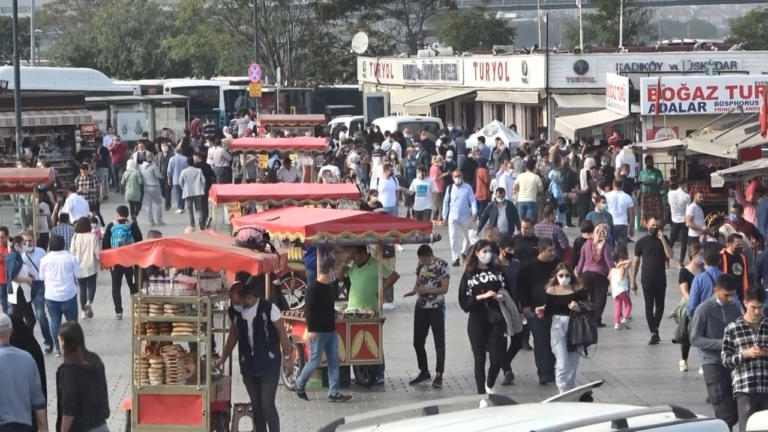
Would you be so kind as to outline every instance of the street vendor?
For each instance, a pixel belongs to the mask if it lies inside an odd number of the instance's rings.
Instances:
[[[346,261],[337,274],[337,280],[343,280],[345,275],[349,275],[350,283],[348,309],[378,311],[378,277],[383,278],[383,291],[391,290],[400,276],[397,272],[382,264],[381,276],[379,273],[379,267],[377,259],[372,256],[365,245],[345,247],[348,256]]]
[[[644,227],[648,219],[664,220],[664,211],[662,197],[664,182],[663,176],[660,170],[654,167],[654,161],[651,155],[645,156],[645,168],[639,173],[639,182],[642,184],[640,202],[641,216],[641,222]]]

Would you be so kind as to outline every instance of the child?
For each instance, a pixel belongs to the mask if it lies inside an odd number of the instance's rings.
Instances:
[[[101,243],[102,237],[103,239],[102,225],[100,220],[99,217],[94,215],[91,218],[92,231],[96,236]]]
[[[616,265],[609,272],[608,277],[610,285],[610,289],[615,301],[614,324],[614,329],[619,331],[622,327],[629,329],[627,321],[631,313],[632,306],[629,293],[630,269],[630,262],[626,246],[618,245],[614,257]]]

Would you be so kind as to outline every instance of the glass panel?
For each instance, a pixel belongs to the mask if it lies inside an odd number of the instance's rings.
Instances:
[[[171,129],[176,137],[181,137],[186,126],[185,108],[177,106],[155,106],[155,123],[156,129],[155,137],[160,136],[163,128],[166,127]]]

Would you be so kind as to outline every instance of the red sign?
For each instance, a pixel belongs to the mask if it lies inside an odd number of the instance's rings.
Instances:
[[[80,126],[80,130],[81,134],[89,134],[89,135],[98,133],[99,129],[98,125],[93,123],[88,123],[90,124],[83,124]]]
[[[671,127],[655,127],[651,128],[646,131],[646,141],[652,141],[665,140],[679,138],[679,129],[676,125]]]

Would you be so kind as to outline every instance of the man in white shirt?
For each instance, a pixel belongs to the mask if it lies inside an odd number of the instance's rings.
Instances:
[[[300,182],[300,176],[298,170],[292,165],[290,157],[286,156],[283,160],[283,163],[280,169],[279,168],[276,175],[279,182],[296,183]]]
[[[613,183],[613,190],[605,194],[609,213],[611,214],[614,223],[613,232],[616,242],[622,241],[627,244],[628,238],[634,236],[634,205],[632,197],[623,191],[623,181],[617,177]]]
[[[454,267],[460,266],[460,259],[469,247],[469,229],[472,221],[477,219],[477,204],[474,192],[471,187],[463,181],[463,175],[460,170],[455,170],[452,174],[453,184],[446,187],[444,196],[443,207],[443,219],[448,222],[449,240]]]
[[[693,202],[688,205],[685,212],[685,225],[688,229],[688,245],[701,242],[700,238],[706,230],[706,225],[705,216],[701,205],[704,197],[702,192],[696,192],[694,196]]]
[[[385,212],[392,216],[398,216],[397,193],[400,187],[398,182],[393,173],[393,168],[389,163],[383,165],[382,170],[382,176],[376,180],[377,183],[375,188],[379,194],[379,199]]]
[[[114,140],[115,132],[114,127],[108,127],[107,129],[107,133],[108,134],[104,135],[102,145],[107,148],[109,148],[109,146]]]
[[[408,192],[414,196],[414,205],[413,203],[414,219],[421,221],[430,221],[433,204],[432,194],[436,188],[433,180],[427,176],[427,168],[420,165],[417,169],[417,178],[412,181]]]
[[[325,183],[341,183],[340,171],[338,167],[333,163],[333,157],[327,157],[325,163],[320,169],[318,173],[318,177],[317,181]]]
[[[615,162],[615,167],[621,167],[623,164],[627,164],[629,166],[629,170],[628,177],[635,179],[636,177],[637,161],[633,152],[631,144],[627,140],[626,143],[620,152],[616,155]]]
[[[21,253],[22,263],[27,269],[33,280],[31,293],[33,309],[44,340],[44,350],[46,354],[51,353],[53,348],[53,340],[58,336],[51,333],[45,306],[45,288],[44,281],[40,275],[41,260],[46,254],[45,250],[36,246],[35,238],[32,231],[24,231],[21,236],[23,243],[23,249]]]
[[[50,330],[52,335],[58,335],[62,320],[62,316],[68,321],[77,321],[78,312],[76,279],[81,277],[81,268],[76,258],[68,251],[64,249],[64,238],[55,234],[50,240],[50,252],[41,259],[39,276],[46,283],[45,295],[46,305],[51,317]],[[57,336],[53,340],[57,358],[61,356],[60,348]]]
[[[529,218],[533,220],[538,219],[538,214],[537,199],[538,195],[543,193],[544,188],[540,177],[534,173],[536,166],[536,160],[531,158],[526,161],[526,171],[518,176],[514,184],[514,189],[517,200],[517,206],[520,219]],[[504,187],[501,183],[498,187]]]
[[[71,185],[67,191],[67,197],[65,200],[58,213],[66,213],[70,215],[70,220],[73,224],[82,217],[90,217],[90,208],[86,199],[77,194],[76,187],[75,185]]]
[[[514,202],[515,192],[515,187],[516,179],[514,173],[514,164],[511,160],[505,161],[505,169],[501,169],[497,178],[497,188],[503,188],[505,191],[505,199],[511,202]]]
[[[670,247],[674,247],[676,240],[680,239],[680,257],[678,263],[678,268],[682,268],[687,249],[688,239],[688,230],[685,223],[686,217],[686,211],[688,206],[691,202],[690,196],[676,180],[672,180],[669,185],[668,200],[670,208],[672,225],[671,226],[670,241],[671,239]]]

